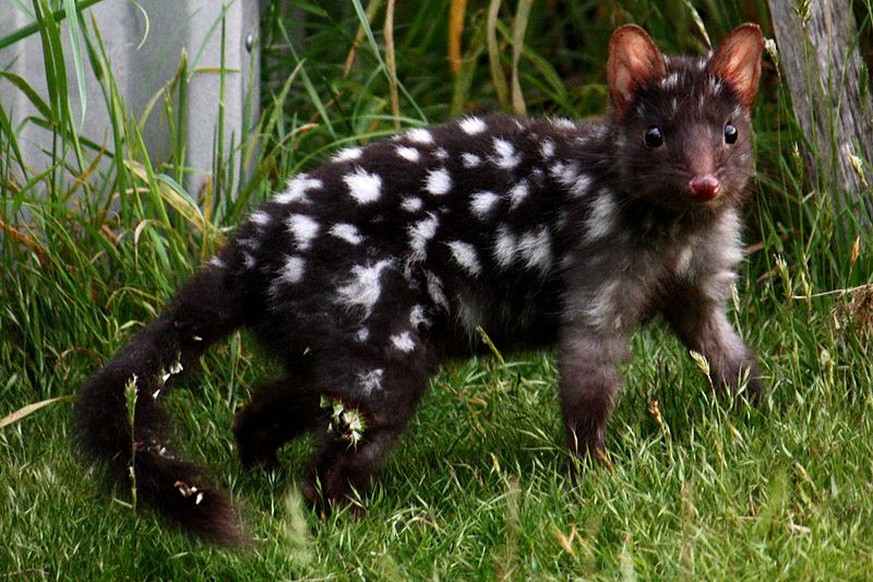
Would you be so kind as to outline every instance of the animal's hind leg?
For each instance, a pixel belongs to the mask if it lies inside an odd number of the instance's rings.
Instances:
[[[324,411],[320,408],[320,395],[313,385],[310,374],[289,375],[264,382],[255,393],[250,403],[237,413],[233,428],[241,461],[247,466],[259,464],[271,469],[277,464],[276,451],[286,443],[312,429],[324,415]]]
[[[427,386],[429,371],[425,354],[410,354],[402,361],[391,361],[366,359],[344,362],[343,366],[356,371],[345,385],[333,384],[324,394],[331,407],[327,411],[331,418],[327,430],[322,434],[321,447],[314,457],[302,489],[307,500],[316,504],[343,504],[368,487],[372,477],[386,455],[405,430]]]

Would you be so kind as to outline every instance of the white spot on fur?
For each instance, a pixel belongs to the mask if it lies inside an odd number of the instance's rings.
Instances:
[[[533,231],[528,232],[521,236],[518,243],[518,252],[524,260],[527,268],[546,271],[551,267],[552,261],[552,257],[551,238],[547,228],[544,226],[535,232]]]
[[[444,161],[448,159],[449,155],[445,148],[439,147],[434,151],[433,155],[437,160]]]
[[[555,143],[550,139],[545,139],[541,144],[540,149],[540,153],[543,158],[547,160],[554,156],[555,150]]]
[[[574,162],[570,163],[558,161],[549,168],[549,174],[563,186],[569,189],[575,185],[579,178],[579,168],[578,164]]]
[[[463,166],[466,168],[474,168],[480,166],[482,163],[482,159],[479,155],[471,153],[463,153],[461,158]]]
[[[213,256],[208,262],[209,265],[216,268],[222,269],[226,268],[226,264],[219,256]]]
[[[427,244],[434,236],[439,225],[439,219],[434,215],[429,213],[427,218],[416,223],[408,228],[408,232],[410,240],[410,260],[414,262],[423,261],[426,257],[426,248]]]
[[[480,219],[484,219],[494,207],[499,200],[499,196],[492,192],[478,192],[471,197],[471,211]]]
[[[368,371],[359,373],[357,377],[359,385],[365,394],[366,395],[370,395],[373,391],[382,391],[382,383],[384,375],[384,369],[374,369]]]
[[[501,138],[495,138],[493,143],[495,152],[494,163],[499,167],[505,169],[511,169],[517,166],[520,162],[520,156],[511,142]]]
[[[420,161],[421,157],[420,151],[415,148],[407,146],[397,146],[395,152],[402,158],[406,160],[414,163],[418,163]]]
[[[448,245],[455,261],[470,274],[474,276],[481,275],[482,267],[479,261],[475,247],[471,244],[463,241],[450,241]]]
[[[551,118],[550,121],[553,127],[560,129],[568,130],[572,130],[576,129],[576,123],[570,119],[564,118]]]
[[[510,190],[508,194],[511,202],[510,207],[513,210],[519,206],[529,194],[529,187],[527,181],[522,180],[513,186]]]
[[[580,197],[587,194],[593,181],[592,177],[587,174],[580,174],[575,181],[570,187],[570,194],[575,197]]]
[[[416,330],[430,327],[432,324],[426,315],[424,305],[414,305],[410,312],[409,323]]]
[[[452,182],[449,172],[444,168],[439,168],[429,172],[426,179],[425,188],[429,193],[436,196],[445,195],[451,190]]]
[[[417,128],[409,131],[406,135],[407,138],[414,143],[425,144],[425,145],[434,143],[433,137],[432,133],[428,130],[423,128]]]
[[[370,316],[375,305],[381,296],[382,288],[380,280],[383,271],[393,265],[393,260],[383,260],[369,266],[356,266],[352,268],[350,275],[350,282],[337,290],[338,302],[348,307],[359,307],[363,309],[366,317]]]
[[[415,342],[410,332],[405,331],[401,333],[391,336],[390,340],[396,349],[405,353],[409,353],[415,350]]]
[[[255,268],[257,264],[257,261],[254,256],[249,253],[243,253],[243,257],[244,267],[249,270],[251,270]]]
[[[459,125],[462,130],[469,135],[474,135],[482,132],[486,130],[487,126],[483,120],[477,117],[470,117],[460,121]]]
[[[289,231],[295,239],[296,245],[299,250],[304,251],[309,249],[313,240],[317,236],[320,229],[319,223],[309,216],[302,214],[292,214],[286,219],[285,223]]]
[[[273,200],[279,204],[302,203],[309,203],[306,193],[311,190],[323,188],[323,183],[320,179],[310,178],[305,174],[301,174],[288,181],[285,191],[275,196]]]
[[[250,221],[254,224],[260,227],[264,227],[270,224],[272,218],[267,212],[263,211],[257,211],[250,216]]]
[[[443,284],[440,278],[431,271],[426,272],[427,287],[428,293],[434,303],[446,310],[449,310],[449,303],[447,298],[443,289]]]
[[[357,245],[364,241],[364,236],[360,234],[360,233],[357,227],[351,224],[345,223],[338,223],[330,227],[329,234],[335,237],[345,241],[353,245]]]
[[[515,259],[518,243],[517,238],[509,229],[507,225],[501,225],[497,231],[497,235],[494,246],[494,254],[499,266],[506,268],[512,265]]]
[[[381,196],[381,190],[382,180],[380,176],[366,171],[361,168],[356,168],[354,172],[344,176],[343,179],[349,190],[350,195],[360,204],[367,204],[377,201]]]
[[[401,208],[407,212],[414,213],[420,211],[423,207],[423,202],[420,198],[416,197],[409,197],[404,199],[401,203]]]
[[[356,332],[355,339],[360,343],[364,343],[368,341],[370,337],[370,330],[366,327],[362,327]]]
[[[287,255],[283,265],[277,275],[277,281],[281,283],[296,284],[303,280],[305,273],[305,261],[302,257],[295,255]]]
[[[585,237],[587,241],[593,242],[603,238],[611,234],[614,229],[617,210],[617,206],[610,191],[605,190],[600,192],[593,202],[591,212],[586,221],[586,225],[587,229]]]
[[[333,157],[333,161],[338,162],[350,161],[357,160],[362,156],[363,150],[361,147],[351,147],[342,150]]]

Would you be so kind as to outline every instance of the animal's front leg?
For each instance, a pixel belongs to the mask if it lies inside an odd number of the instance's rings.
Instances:
[[[603,449],[606,424],[613,409],[615,398],[623,382],[618,366],[625,357],[626,352],[623,340],[619,337],[604,337],[597,334],[572,330],[564,333],[560,341],[559,351],[561,379],[560,392],[567,444],[571,451],[582,457],[594,456]]]
[[[745,344],[728,320],[724,306],[707,300],[700,295],[685,293],[686,300],[677,302],[664,312],[677,334],[689,349],[700,353],[706,360],[710,369],[710,377],[715,388],[726,388],[735,395],[743,391],[753,403],[760,398],[765,390],[760,376],[755,355]]]

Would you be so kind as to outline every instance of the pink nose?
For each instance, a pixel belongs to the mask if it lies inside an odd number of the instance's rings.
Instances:
[[[690,185],[691,194],[693,198],[704,201],[710,200],[717,197],[720,191],[720,183],[717,178],[712,175],[708,174],[702,176],[698,176],[691,180]]]

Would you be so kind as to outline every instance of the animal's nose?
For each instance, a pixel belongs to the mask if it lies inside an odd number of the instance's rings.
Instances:
[[[719,180],[711,174],[701,176],[697,176],[690,181],[690,189],[692,197],[698,200],[705,201],[711,200],[718,196],[721,186]]]

